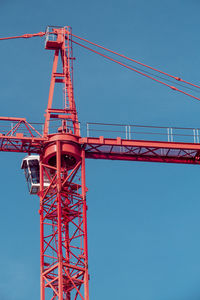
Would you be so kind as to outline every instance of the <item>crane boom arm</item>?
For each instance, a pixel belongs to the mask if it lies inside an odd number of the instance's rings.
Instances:
[[[138,161],[161,162],[171,163],[194,164],[200,164],[200,144],[198,143],[175,142],[140,140],[123,139],[119,137],[115,138],[105,138],[102,136],[98,137],[79,137],[79,145],[85,149],[86,158],[91,159],[123,160],[126,161]],[[9,152],[18,152],[31,154],[32,153],[36,153],[40,154],[45,144],[48,140],[48,137],[44,138],[34,127],[23,118],[0,117],[0,151]]]
[[[89,137],[85,138],[80,138],[80,142],[83,146],[85,148],[86,158],[93,159],[121,160],[128,161],[138,161],[161,162],[171,163],[194,164],[200,164],[200,143],[183,143],[167,142],[157,141],[135,140],[127,140],[119,138],[114,139],[105,138],[102,136],[98,138]]]

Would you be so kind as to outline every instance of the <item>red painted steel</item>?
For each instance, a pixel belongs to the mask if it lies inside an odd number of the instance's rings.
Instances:
[[[45,140],[41,134],[30,124],[23,118],[1,117],[0,118],[1,123],[0,130],[0,151],[15,152],[21,152],[30,154],[31,153],[41,153]]]
[[[55,52],[47,107],[43,135],[23,118],[12,118],[0,117],[0,121],[5,122],[9,125],[0,129],[0,151],[31,153],[40,153],[40,190],[39,194],[40,200],[40,263],[41,275],[40,279],[41,295],[41,300],[53,299],[64,300],[80,299],[89,300],[88,248],[87,241],[87,216],[85,170],[85,159],[102,159],[159,162],[195,164],[200,164],[200,143],[180,143],[159,141],[122,139],[118,137],[113,139],[101,137],[80,137],[79,126],[73,91],[73,58],[71,40],[71,27],[56,27],[47,31],[46,48]],[[58,108],[52,108],[55,84],[63,85],[63,108],[60,103]],[[58,119],[60,126],[56,132],[50,132],[50,118]],[[62,67],[62,73],[57,73],[59,56],[61,57]]]
[[[136,161],[159,162],[191,164],[200,164],[200,143],[186,143],[164,142],[154,141],[132,140],[124,140],[119,137],[115,139],[107,139],[103,137],[81,138],[79,137],[77,141],[85,150],[86,159],[102,159]],[[53,143],[47,150],[45,146],[55,136],[44,138],[23,137],[21,133],[16,132],[16,136],[5,136],[0,134],[0,151],[29,153],[36,153],[40,154],[46,151],[54,151],[54,147]],[[67,149],[72,148],[74,145],[64,145],[63,153],[67,153]],[[68,135],[68,139],[74,140],[74,135]],[[60,135],[61,140],[67,137]],[[75,158],[78,154],[74,154]]]
[[[78,119],[74,97],[73,86],[73,60],[72,45],[70,37],[71,35],[71,28],[69,27],[63,28],[52,28],[52,29],[47,36],[46,44],[45,48],[51,50],[55,50],[53,66],[50,86],[48,103],[46,113],[44,128],[44,136],[47,136],[49,132],[49,123],[51,118],[56,118],[62,120],[62,131],[71,130],[75,135],[79,135],[79,128]],[[62,110],[63,115],[53,114],[57,110],[52,110],[53,97],[55,85],[55,83],[61,83],[64,85],[63,88],[64,106]],[[62,62],[62,73],[57,73],[59,54]],[[56,40],[52,40],[52,36],[56,36]],[[67,122],[63,119],[68,119]]]
[[[89,280],[88,270],[87,235],[86,202],[85,171],[85,154],[79,143],[79,126],[73,91],[73,61],[72,46],[70,41],[71,31],[70,27],[64,28],[51,28],[47,37],[46,44],[46,49],[55,50],[50,87],[48,104],[46,113],[43,136],[48,138],[48,142],[44,144],[44,149],[41,155],[40,165],[41,179],[40,197],[41,249],[41,300],[45,300],[49,289],[52,293],[51,299],[67,300],[78,299],[89,300],[88,280]],[[63,108],[52,108],[55,83],[63,84]],[[58,128],[59,134],[49,135],[49,124],[51,118],[57,119],[61,121],[60,128]],[[59,54],[62,62],[62,73],[57,73]],[[44,188],[44,176],[48,177],[50,184],[48,188]]]
[[[67,143],[60,140],[59,134],[54,144],[55,147],[56,163],[55,167],[45,162],[49,158],[41,155],[40,171],[41,181],[40,204],[40,221],[41,243],[41,300],[47,299],[45,297],[48,288],[52,291],[52,299],[82,299],[89,300],[88,281],[88,260],[87,237],[86,197],[85,174],[85,157],[84,150],[82,150],[79,159],[75,161],[74,165],[69,167],[63,161],[62,145]],[[50,184],[48,188],[44,188],[44,174],[49,178]]]
[[[20,36],[16,36],[8,37],[0,38],[0,40],[7,40],[11,39],[24,38],[29,38],[36,37],[40,36],[41,37],[45,35],[47,33],[43,32],[38,32],[40,33],[32,34],[25,34]]]
[[[86,153],[86,158],[118,160],[137,161],[162,162],[173,163],[196,164],[200,164],[200,143],[180,143],[170,142],[154,141],[132,140],[124,140],[119,137],[115,139],[107,139],[103,137],[98,138],[80,138],[80,143],[84,145]]]

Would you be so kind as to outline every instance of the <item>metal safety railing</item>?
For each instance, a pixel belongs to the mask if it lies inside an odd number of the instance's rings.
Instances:
[[[43,125],[44,124],[38,123],[31,123],[16,121],[4,120],[0,119],[0,134],[3,136],[15,136],[15,135],[20,133],[23,134],[24,137],[42,137]]]
[[[96,137],[103,136],[106,138],[111,138],[115,139],[118,137],[128,140],[139,140],[160,141],[190,143],[200,143],[200,128],[169,127],[161,126],[163,127],[156,126],[136,125],[116,124],[94,123],[79,123],[80,132],[82,137]],[[13,135],[16,131],[16,126],[17,122],[4,121],[0,120],[0,133],[3,135]],[[44,123],[29,123],[36,130],[34,131],[31,130],[33,136],[42,136],[44,127]],[[54,134],[58,132],[58,129],[61,125],[61,120],[56,120],[50,122],[49,134]],[[26,136],[30,136],[30,130],[24,126],[20,126],[17,130],[18,133],[22,133]],[[70,129],[70,123],[66,126]]]
[[[45,34],[46,32],[45,44],[46,46],[47,41],[56,41],[57,39],[57,34],[54,33],[53,29],[56,28],[62,28],[58,26],[47,26],[46,30]]]
[[[153,126],[137,125],[115,124],[93,123],[86,123],[86,137],[92,137],[103,136],[106,138],[114,138],[121,137],[122,139],[133,140],[143,140],[160,141],[175,142],[196,143],[200,143],[200,128],[191,128],[177,127]]]

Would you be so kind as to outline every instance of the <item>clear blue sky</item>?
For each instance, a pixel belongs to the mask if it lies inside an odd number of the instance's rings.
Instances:
[[[108,161],[87,161],[88,207],[89,268],[91,277],[90,284],[90,296],[92,300],[112,299],[147,300],[198,300],[200,296],[200,199],[199,195],[200,167],[196,166]],[[95,42],[195,83],[199,85],[200,53],[199,20],[200,4],[198,0],[166,0],[82,1],[23,1],[0,0],[0,37],[45,31],[46,25],[71,25],[74,33]],[[75,94],[80,121],[171,126],[199,127],[200,102],[191,99],[150,81],[132,72],[107,62],[82,49],[75,47]],[[39,299],[39,230],[38,199],[28,194],[24,177],[20,167],[23,155],[11,153],[1,153],[0,158],[1,206],[0,229],[1,238],[0,257],[0,300],[32,300]],[[44,38],[0,42],[0,115],[26,117],[30,122],[42,121],[47,102],[52,62],[52,53],[44,50]]]

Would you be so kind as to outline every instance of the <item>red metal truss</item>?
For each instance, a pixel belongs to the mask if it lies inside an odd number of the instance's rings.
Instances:
[[[41,300],[48,299],[70,300],[71,299],[89,299],[88,282],[88,257],[87,242],[86,197],[85,174],[85,157],[84,150],[82,151],[81,160],[76,162],[75,166],[70,170],[62,166],[62,154],[60,141],[56,142],[56,166],[49,165],[41,161],[40,168],[40,180],[41,184],[40,201],[41,254]],[[50,184],[49,187],[44,187],[45,180],[49,180]]]
[[[41,153],[45,139],[42,136],[34,127],[23,118],[0,117],[0,151],[14,152],[31,153]]]
[[[51,79],[49,94],[48,102],[45,119],[44,130],[44,136],[47,136],[49,133],[49,123],[51,118],[58,119],[62,119],[62,129],[66,131],[67,130],[71,130],[74,134],[79,135],[79,126],[78,119],[74,97],[73,84],[73,55],[71,38],[71,28],[68,26],[61,28],[55,28],[49,27],[46,37],[46,44],[45,49],[54,50],[54,58]],[[52,108],[53,98],[55,86],[55,83],[62,84],[63,88],[63,109]],[[62,63],[62,72],[58,72],[58,67],[59,55]]]
[[[173,163],[196,164],[200,164],[200,143],[183,143],[167,142],[155,141],[133,140],[124,140],[120,138],[113,139],[103,138],[105,137],[94,138],[80,138],[80,142],[85,148],[86,154],[86,158],[99,159],[119,160],[132,161],[138,161],[161,162]]]

